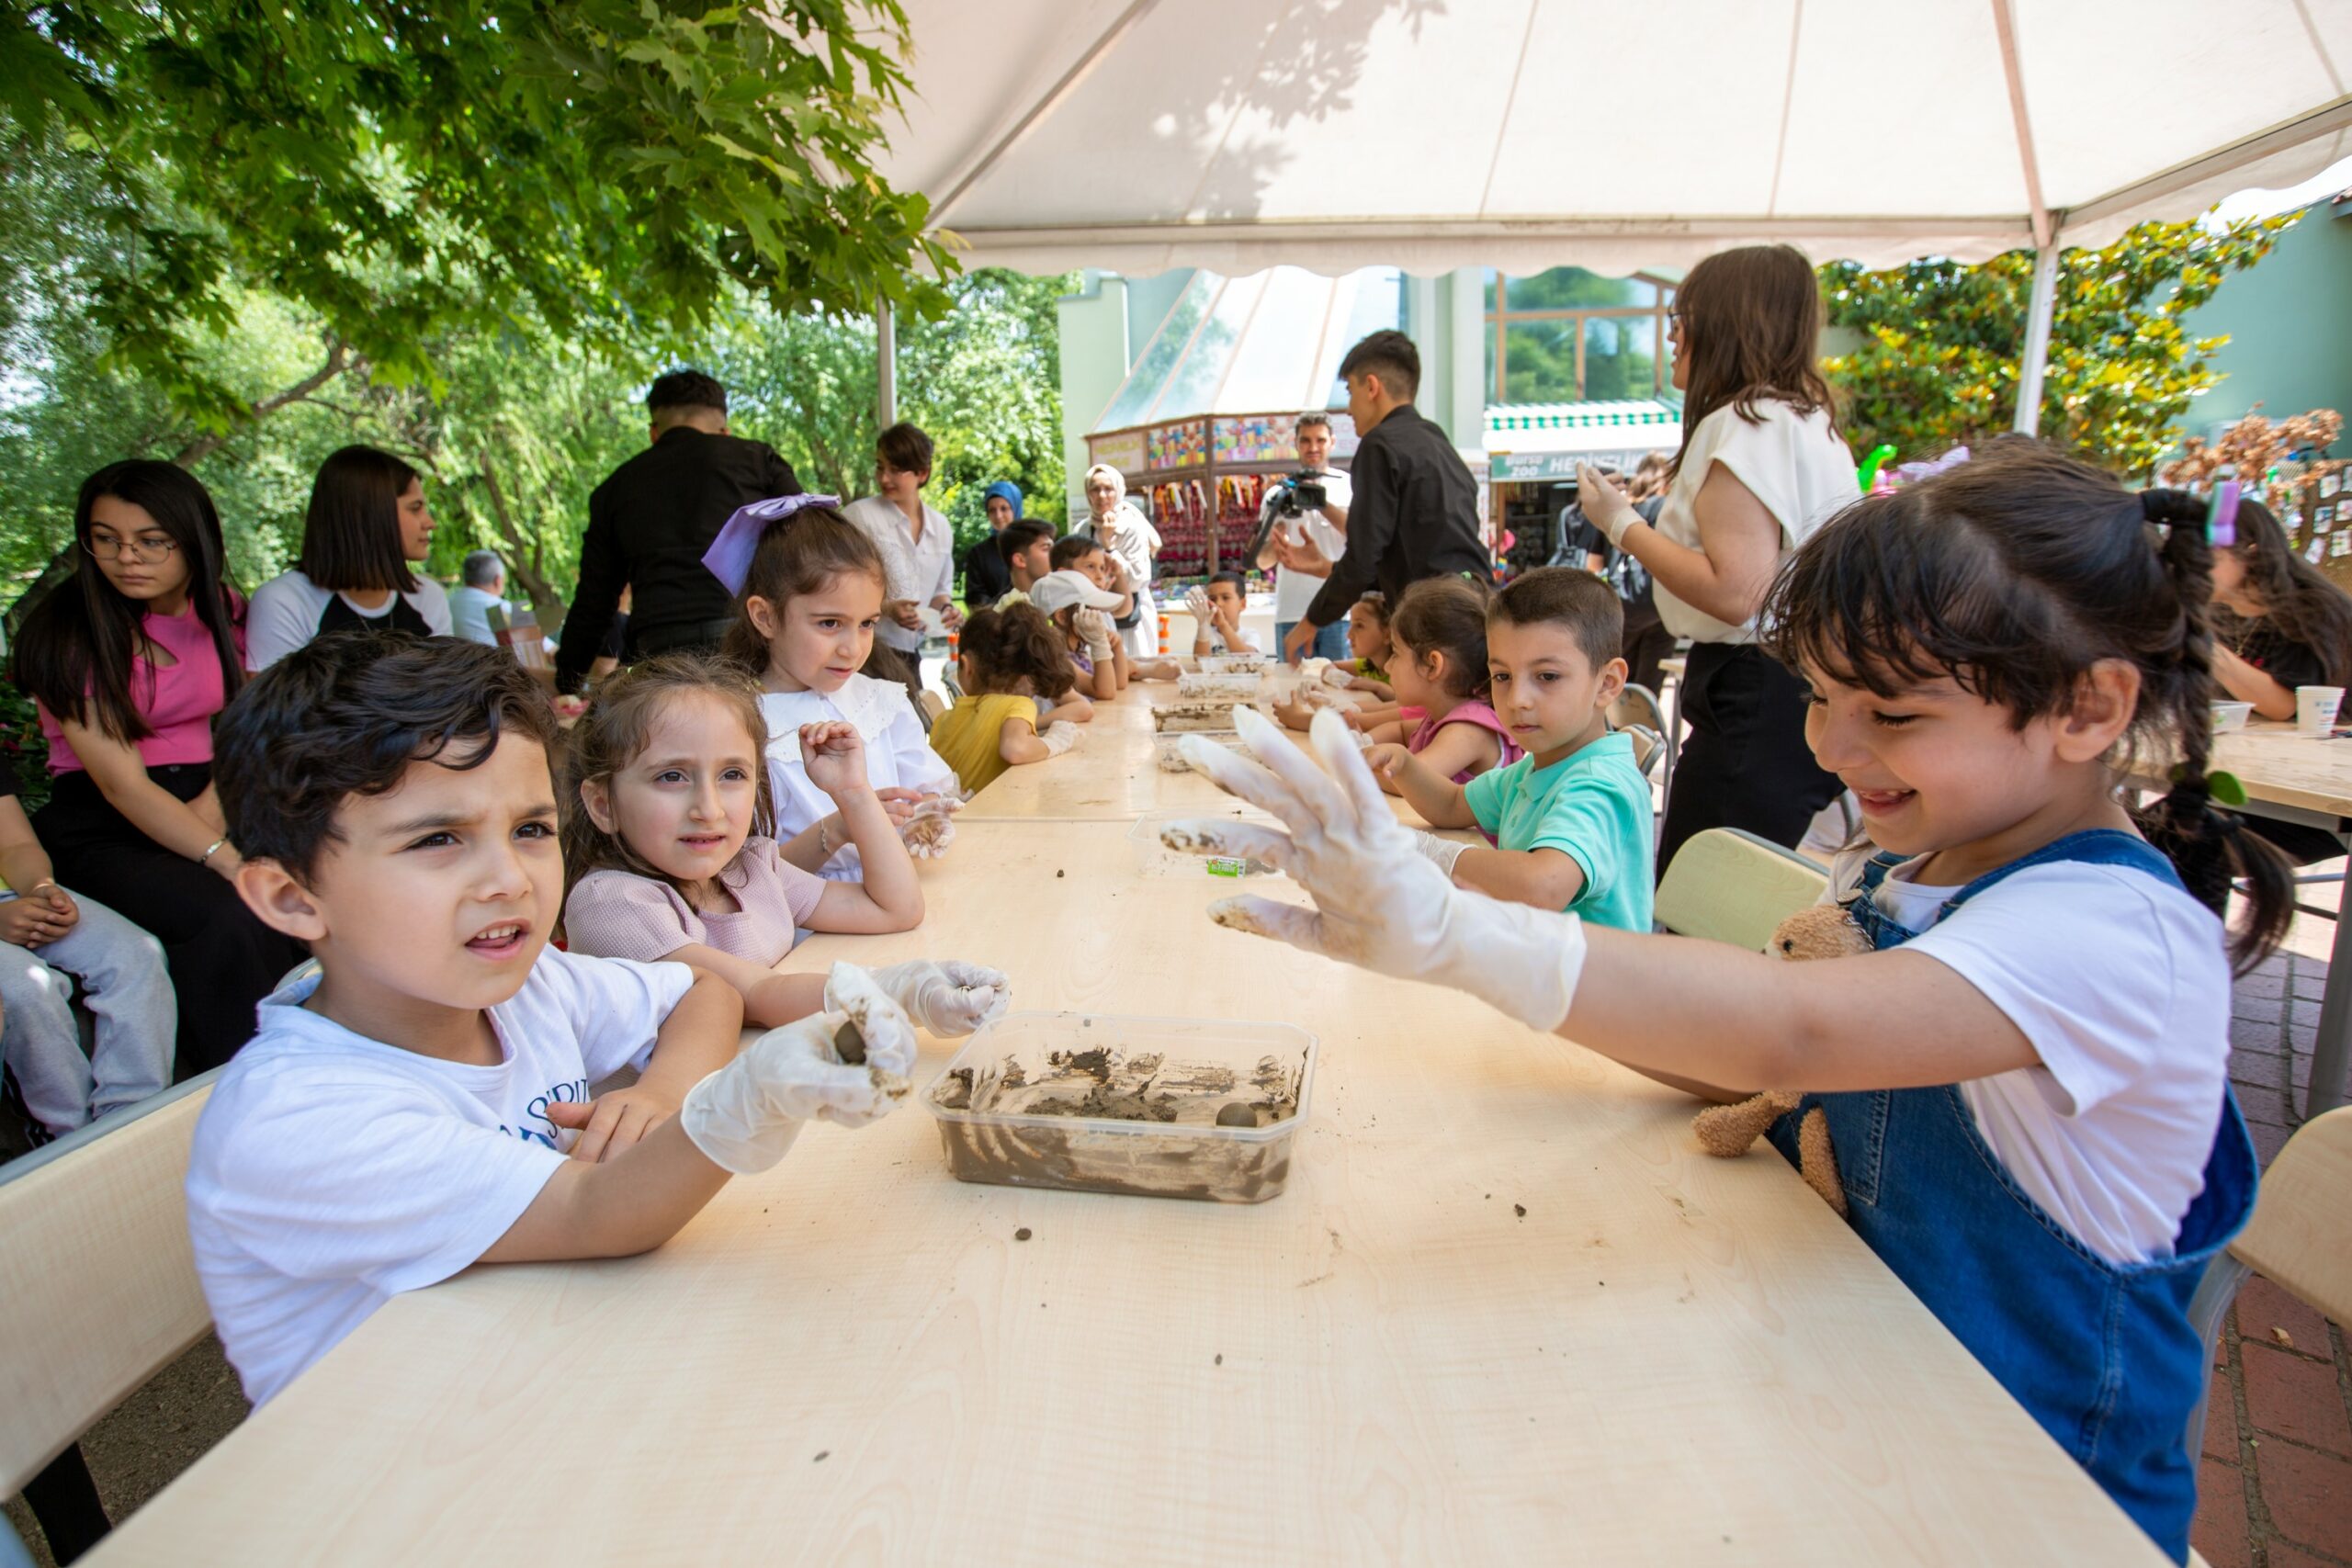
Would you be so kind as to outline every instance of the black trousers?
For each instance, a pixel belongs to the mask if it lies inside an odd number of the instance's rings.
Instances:
[[[1664,627],[1655,610],[1627,610],[1621,643],[1621,656],[1628,662],[1628,682],[1644,686],[1655,695],[1660,692],[1660,661],[1672,652],[1676,638]]]
[[[1797,676],[1753,646],[1700,643],[1691,649],[1680,692],[1680,713],[1689,731],[1673,772],[1657,863],[1661,876],[1683,841],[1712,828],[1738,828],[1791,849],[1801,840],[1812,818],[1841,792],[1838,778],[1818,766],[1805,739],[1805,692]]]
[[[108,803],[86,773],[75,770],[57,776],[51,802],[36,816],[35,826],[61,883],[111,908],[154,935],[163,945],[179,1006],[175,1077],[183,1079],[226,1062],[254,1032],[256,1006],[288,971],[310,956],[302,944],[266,927],[249,910],[226,878],[152,840]],[[150,767],[149,776],[180,800],[194,800],[209,782],[208,763]]]

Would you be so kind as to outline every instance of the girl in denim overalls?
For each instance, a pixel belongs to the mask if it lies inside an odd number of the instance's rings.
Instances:
[[[1286,820],[1290,835],[1244,826],[1213,837],[1216,850],[1263,854],[1315,895],[1314,912],[1248,898],[1219,907],[1219,920],[1371,966],[1471,989],[1510,1014],[1713,1099],[1792,1089],[1825,1112],[1850,1221],[1859,1234],[2099,1484],[2175,1559],[2186,1557],[2197,1474],[2185,1427],[2208,1373],[2186,1311],[2201,1269],[2250,1213],[2256,1175],[2251,1145],[2226,1083],[2230,976],[2270,950],[2292,912],[2284,864],[2209,799],[2209,551],[2205,503],[2181,492],[2136,493],[2036,444],[2005,442],[1991,455],[1846,510],[1799,548],[1770,597],[1768,644],[1812,689],[1806,734],[1818,760],[1857,794],[1872,847],[1844,858],[1832,883],[1874,950],[1860,956],[1792,964],[1701,942],[1611,931],[1455,889],[1402,838],[1337,730],[1314,736],[1327,770],[1261,746],[1266,770],[1221,756],[1202,771]],[[2168,795],[2136,821],[2119,792],[2132,754],[2178,758]],[[2230,938],[2216,917],[2234,874],[2249,886],[2245,928]],[[1794,1115],[1774,1139],[1795,1158]]]

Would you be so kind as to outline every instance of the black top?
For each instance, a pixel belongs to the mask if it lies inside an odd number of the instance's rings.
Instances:
[[[963,561],[966,602],[974,606],[991,605],[1012,588],[1012,581],[1009,563],[1005,560],[1001,548],[1001,533],[993,533],[973,543],[966,553]]]
[[[2300,685],[2329,685],[2327,673],[2319,654],[2311,647],[2289,639],[2265,619],[2244,621],[2222,635],[2244,661],[2264,672],[2291,694]]]
[[[1349,469],[1352,493],[1347,525],[1347,548],[1304,614],[1304,619],[1318,627],[1344,620],[1351,607],[1367,591],[1377,587],[1393,605],[1411,582],[1464,572],[1485,583],[1492,569],[1492,557],[1478,536],[1476,482],[1442,429],[1408,404],[1396,408],[1363,438]]]
[[[1563,511],[1563,547],[1553,563],[1582,567],[1589,555],[1600,554],[1605,558],[1600,573],[1617,592],[1627,616],[1655,617],[1654,585],[1648,569],[1628,553],[1610,544],[1606,535],[1586,517],[1580,506],[1573,503]],[[1634,504],[1636,513],[1654,526],[1662,506],[1663,497],[1652,497]],[[1573,550],[1574,559],[1561,558]]]
[[[577,591],[563,626],[555,667],[559,691],[575,692],[603,645],[625,585],[635,590],[627,651],[698,640],[706,627],[731,615],[731,596],[700,559],[728,518],[741,505],[802,491],[788,462],[763,443],[678,425],[663,433],[650,448],[623,463],[591,495]]]

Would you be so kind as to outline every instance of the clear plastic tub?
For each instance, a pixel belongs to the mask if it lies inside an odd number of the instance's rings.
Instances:
[[[2243,729],[2246,725],[2255,705],[2250,702],[2221,700],[2211,702],[2212,719],[2211,726],[2213,733],[2223,733]]]
[[[1184,738],[1182,734],[1163,734],[1155,739],[1156,767],[1162,773],[1178,773],[1196,771],[1182,755],[1182,748]],[[1236,731],[1199,732],[1204,741],[1238,754],[1250,756],[1247,745]]]
[[[967,1182],[1230,1202],[1260,1202],[1279,1195],[1288,1180],[1294,1136],[1310,1110],[1317,1037],[1294,1026],[1271,1022],[1022,1012],[1009,1015],[975,1033],[922,1096],[937,1121],[951,1174]]]
[[[1236,705],[1232,699],[1189,698],[1153,706],[1153,720],[1156,732],[1162,734],[1202,732],[1231,734],[1236,731],[1231,711]]]
[[[1281,826],[1274,818],[1256,810],[1227,806],[1161,809],[1140,816],[1127,837],[1140,875],[1200,881],[1205,878],[1237,881],[1274,874],[1274,867],[1261,861],[1241,857],[1207,857],[1169,848],[1160,840],[1161,829],[1175,820],[1226,818],[1273,828]]]
[[[1262,673],[1268,671],[1272,662],[1270,657],[1264,653],[1237,654],[1202,655],[1193,661],[1199,672],[1205,674]]]

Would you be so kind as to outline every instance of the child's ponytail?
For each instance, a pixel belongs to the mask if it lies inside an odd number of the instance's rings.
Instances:
[[[2172,859],[2190,894],[2225,916],[2228,896],[2241,879],[2248,909],[2229,947],[2233,966],[2242,974],[2279,944],[2295,912],[2291,868],[2271,843],[2245,830],[2241,816],[2215,806],[2208,776],[2211,732],[2211,553],[2207,536],[2207,502],[2198,495],[2177,490],[2151,490],[2139,495],[2142,516],[2163,535],[2157,553],[2181,607],[2182,627],[2177,657],[2178,677],[2163,694],[2175,720],[2180,757],[2169,792],[2140,813],[2142,830]]]

